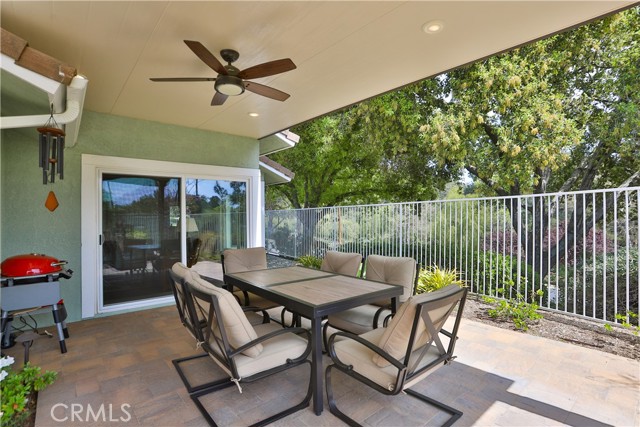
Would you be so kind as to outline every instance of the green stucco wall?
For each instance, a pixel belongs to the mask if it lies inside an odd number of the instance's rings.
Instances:
[[[43,186],[41,170],[38,166],[38,134],[34,128],[3,130],[0,135],[0,260],[18,254],[34,252],[53,256],[69,261],[68,267],[74,271],[72,279],[62,281],[62,293],[69,316],[68,321],[80,320],[81,313],[81,155],[88,154],[258,169],[259,142],[253,139],[85,111],[82,116],[78,144],[65,150],[65,175],[64,180]],[[60,204],[54,212],[50,212],[43,206],[49,191],[54,191]],[[42,324],[51,323],[51,316],[42,315],[37,318]]]

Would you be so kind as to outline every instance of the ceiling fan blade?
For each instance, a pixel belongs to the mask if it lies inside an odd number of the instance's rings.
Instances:
[[[184,40],[187,45],[202,61],[219,74],[227,75],[228,73],[224,67],[215,56],[198,41]]]
[[[216,106],[224,104],[224,103],[228,97],[228,96],[216,91],[216,92],[211,102],[211,106]]]
[[[197,82],[210,81],[214,81],[217,79],[216,78],[194,77],[177,77],[173,78],[150,78],[151,81],[158,82]]]
[[[238,73],[238,77],[245,79],[252,79],[270,76],[296,69],[296,66],[291,59],[287,58],[268,62],[248,68]]]
[[[284,101],[290,97],[290,95],[286,93],[271,87],[252,82],[245,81],[244,84],[245,89],[257,94],[273,99],[280,101]]]

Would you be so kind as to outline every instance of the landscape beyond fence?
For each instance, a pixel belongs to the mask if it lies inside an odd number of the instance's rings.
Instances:
[[[272,253],[297,258],[304,255],[322,256],[328,250],[397,256],[412,256],[424,267],[435,266],[458,271],[471,291],[478,294],[509,297],[520,295],[548,309],[614,323],[629,321],[637,326],[639,283],[640,224],[638,220],[640,187],[508,197],[460,199],[404,203],[267,211],[265,215],[267,250]],[[543,290],[543,296],[535,295],[538,290]]]

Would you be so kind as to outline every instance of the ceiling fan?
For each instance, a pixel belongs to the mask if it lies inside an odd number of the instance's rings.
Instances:
[[[246,90],[279,101],[285,101],[290,95],[274,88],[245,80],[265,77],[293,70],[296,66],[291,59],[287,58],[264,63],[242,70],[242,71],[231,64],[239,58],[239,53],[231,49],[224,49],[219,53],[227,65],[223,65],[215,56],[198,41],[184,40],[187,45],[205,64],[218,73],[216,78],[202,77],[149,78],[152,82],[188,82],[215,81],[214,87],[216,92],[211,102],[211,106],[222,105],[228,97],[242,94]]]

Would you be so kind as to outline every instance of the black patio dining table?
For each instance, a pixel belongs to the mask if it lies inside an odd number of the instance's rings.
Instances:
[[[397,297],[403,293],[403,287],[297,266],[257,270],[224,275],[224,280],[227,285],[251,292],[282,305],[289,310],[311,320],[312,358],[311,382],[313,391],[313,404],[316,415],[320,415],[323,410],[322,318],[327,315],[369,303],[389,298],[395,310],[397,303]]]

